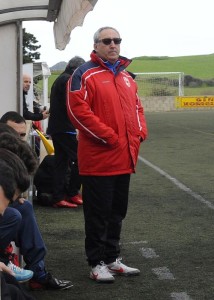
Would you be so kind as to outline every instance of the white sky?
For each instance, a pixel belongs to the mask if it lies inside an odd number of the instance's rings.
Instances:
[[[34,34],[41,46],[39,50],[41,54],[40,61],[46,62],[50,67],[61,61],[67,61],[77,54],[87,60],[90,58],[90,54],[93,49],[93,35],[97,29],[103,26],[111,26],[116,28],[120,33],[123,40],[121,44],[121,55],[131,58],[138,56],[182,56],[206,54],[210,54],[214,53],[214,33],[213,22],[214,0],[208,0],[144,0],[98,0],[93,11],[89,12],[86,16],[82,27],[76,27],[71,33],[71,38],[70,42],[63,51],[57,50],[55,46],[53,32],[53,23],[45,21],[33,21],[23,22],[23,26],[27,32]]]

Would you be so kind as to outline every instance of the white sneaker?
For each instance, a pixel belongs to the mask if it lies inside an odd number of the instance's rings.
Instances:
[[[25,282],[29,280],[33,277],[33,272],[30,270],[26,270],[15,265],[10,261],[7,266],[13,271],[15,277],[18,282]]]
[[[134,275],[138,275],[140,274],[140,270],[138,269],[129,267],[122,263],[121,262],[122,259],[120,258],[118,259],[116,259],[116,261],[112,263],[107,265],[107,266],[109,270],[112,275],[121,275],[125,276]]]
[[[98,282],[114,282],[115,279],[109,271],[108,267],[103,263],[105,262],[100,262],[96,267],[92,268],[91,272],[90,273],[90,278]]]

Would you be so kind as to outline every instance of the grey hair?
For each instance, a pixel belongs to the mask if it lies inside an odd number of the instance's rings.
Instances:
[[[94,38],[94,43],[97,43],[99,40],[100,33],[104,30],[109,29],[113,30],[118,33],[119,37],[120,36],[119,32],[115,28],[108,26],[104,26],[106,27],[102,27],[97,30],[94,35],[93,40]]]
[[[70,59],[66,66],[66,70],[70,70],[73,71],[81,65],[85,63],[85,60],[82,58],[78,56],[75,56],[71,59]]]

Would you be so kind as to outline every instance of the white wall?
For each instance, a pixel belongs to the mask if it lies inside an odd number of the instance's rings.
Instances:
[[[20,83],[20,57],[19,52],[20,54],[19,37],[20,33],[19,24],[15,23],[5,25],[1,25],[0,28],[0,116],[9,110],[14,110],[19,112],[22,108],[21,100]]]

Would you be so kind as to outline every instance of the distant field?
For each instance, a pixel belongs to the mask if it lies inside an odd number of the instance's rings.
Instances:
[[[214,53],[209,55],[190,56],[176,57],[144,57],[134,58],[128,69],[130,71],[135,73],[154,72],[182,72],[186,75],[189,75],[195,78],[203,80],[209,80],[214,78]],[[200,87],[184,87],[184,95],[187,96],[212,95],[214,95],[214,86],[209,87],[204,84]]]
[[[214,53],[209,55],[190,56],[176,57],[142,57],[134,58],[131,64],[128,68],[128,70],[134,73],[153,72],[184,72],[185,75],[190,75],[193,77],[201,79],[214,79]],[[214,95],[214,87],[203,87],[203,86],[199,88],[185,88],[184,92],[186,96],[187,95]],[[54,71],[52,75],[49,78],[49,96],[51,87],[54,81],[58,76],[62,72],[58,71],[58,72]],[[42,87],[42,81],[38,84]]]
[[[214,53],[209,55],[190,56],[176,57],[144,57],[134,58],[128,70],[135,73],[146,72],[184,72],[185,75],[190,75],[197,78],[204,79],[209,79],[214,78]]]

